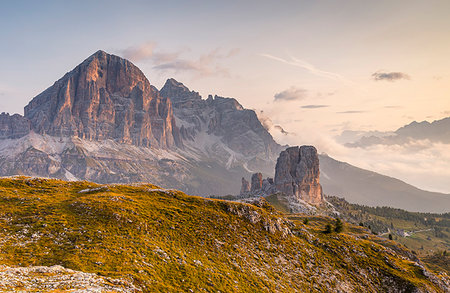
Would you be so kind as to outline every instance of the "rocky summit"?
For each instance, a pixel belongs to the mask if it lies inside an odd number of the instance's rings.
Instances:
[[[181,146],[178,130],[175,123],[171,101],[166,97],[161,97],[157,89],[152,86],[142,72],[130,62],[117,56],[98,51],[83,62],[73,70],[65,75],[46,90],[34,98],[25,108],[25,117],[30,121],[33,131],[40,134],[46,134],[57,137],[76,137],[88,140],[97,140],[114,139],[119,142],[142,146],[155,146],[161,148],[170,148],[176,145]]]
[[[208,153],[214,152],[217,160],[224,160],[229,169],[242,164],[246,169],[255,170],[260,170],[264,172],[272,172],[273,162],[283,148],[276,143],[271,135],[263,126],[253,110],[245,109],[236,99],[209,95],[205,101],[197,92],[191,91],[183,84],[169,78],[161,90],[161,95],[170,97],[174,106],[174,114],[180,127],[180,132],[185,143],[195,148],[207,148]]]
[[[289,147],[280,153],[275,169],[275,179],[269,178],[263,180],[261,173],[256,173],[251,176],[251,187],[246,179],[242,177],[242,184],[240,197],[269,196],[273,194],[278,194],[285,199],[291,210],[295,211],[303,210],[302,204],[307,204],[318,205],[323,203],[323,197],[322,188],[320,184],[319,157],[314,146]]]
[[[319,170],[319,160],[316,148],[312,146],[302,146],[300,147],[291,147],[282,152],[281,153],[277,161],[274,182],[277,190],[289,196],[294,196],[296,199],[305,201],[309,203],[316,204],[323,202],[322,188],[319,182],[320,171]]]

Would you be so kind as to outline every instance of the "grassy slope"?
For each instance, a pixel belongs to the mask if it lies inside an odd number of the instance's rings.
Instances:
[[[436,271],[444,271],[450,274],[450,227],[448,218],[448,214],[435,214],[408,212],[385,207],[376,209],[349,203],[342,199],[335,197],[328,197],[328,199],[339,211],[344,219],[357,223],[362,223],[366,227],[370,226],[373,231],[378,233],[387,239],[390,233],[394,240],[399,243],[406,246],[419,256],[428,265]],[[418,231],[406,237],[401,235],[400,231]],[[436,234],[436,230],[441,231]]]
[[[0,264],[9,266],[56,265],[110,277],[128,278],[145,291],[158,292],[200,291],[213,292],[306,292],[310,291],[327,292],[331,290],[376,291],[385,292],[388,288],[410,290],[415,287],[438,292],[442,291],[425,276],[423,270],[411,260],[410,252],[390,241],[369,235],[365,229],[348,225],[344,234],[323,234],[323,227],[332,220],[324,217],[311,218],[308,226],[302,225],[302,217],[292,217],[288,222],[269,205],[256,206],[190,196],[177,191],[163,191],[152,185],[127,186],[121,185],[102,186],[87,182],[68,182],[53,180],[19,178],[15,179],[0,179]],[[97,190],[79,193],[84,189],[101,187]],[[293,235],[283,234],[288,226]]]

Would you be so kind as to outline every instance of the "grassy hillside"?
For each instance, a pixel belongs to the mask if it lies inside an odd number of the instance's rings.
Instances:
[[[394,242],[368,234],[365,228],[346,224],[342,233],[324,233],[325,226],[333,223],[333,219],[325,217],[310,217],[306,225],[302,216],[291,216],[288,220],[264,201],[252,205],[185,195],[178,191],[164,190],[149,184],[131,186],[121,185],[98,185],[87,182],[69,182],[41,179],[15,178],[0,180],[0,265],[11,267],[44,266],[60,265],[67,268],[106,277],[127,279],[144,292],[326,292],[334,291],[353,292],[410,292],[418,288],[424,292],[446,292],[442,279],[436,278],[421,266],[411,252]]]
[[[371,207],[348,203],[344,199],[328,195],[327,199],[340,213],[343,218],[348,221],[368,228],[373,232],[385,238],[391,238],[397,242],[407,246],[415,254],[425,261],[429,266],[438,271],[445,271],[450,275],[450,213],[440,214],[410,212],[403,210],[387,207]]]

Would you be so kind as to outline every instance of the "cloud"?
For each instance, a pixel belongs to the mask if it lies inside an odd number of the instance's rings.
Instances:
[[[265,129],[270,132],[273,129],[277,130],[278,132],[284,135],[287,135],[292,133],[286,131],[281,125],[274,125],[274,124],[270,117],[264,111],[260,110],[261,111],[255,110],[254,110],[259,120]]]
[[[409,80],[410,78],[410,76],[408,74],[400,72],[383,72],[379,71],[372,74],[372,78],[376,81],[383,81],[381,80],[391,81],[391,82],[403,79]]]
[[[149,42],[136,46],[130,47],[121,51],[121,55],[126,59],[132,60],[132,61],[136,62],[147,59],[151,58],[153,55],[156,44],[155,42]]]
[[[301,106],[301,108],[306,109],[315,109],[329,107],[329,105],[303,105],[305,106]]]
[[[365,113],[368,111],[356,110],[351,110],[347,111],[335,112],[338,114],[354,114]]]
[[[239,54],[240,50],[239,48],[235,48],[223,53],[218,49],[213,50],[205,54],[200,55],[197,59],[190,59],[180,57],[190,49],[186,49],[170,52],[165,52],[157,49],[157,45],[156,42],[147,42],[137,46],[130,47],[121,51],[122,56],[135,62],[144,61],[148,61],[152,63],[154,69],[164,71],[170,71],[179,72],[181,71],[192,72],[200,76],[220,75],[229,76],[229,71],[218,63],[222,59],[230,58]]]
[[[389,105],[388,106],[384,106],[384,108],[389,109],[398,109],[403,108],[403,106]]]
[[[336,157],[362,168],[374,171],[403,180],[417,187],[427,190],[446,192],[450,192],[448,185],[450,175],[450,171],[448,167],[450,163],[450,144],[434,143],[428,140],[418,140],[416,141],[411,141],[407,144],[401,145],[375,145],[365,148],[355,148],[341,149],[342,153]]]
[[[274,125],[274,128],[280,131],[282,134],[287,135],[290,133],[286,131],[279,125]]]
[[[297,135],[281,135],[277,137],[279,142],[283,144],[296,145],[314,145],[317,149],[319,153],[326,153],[338,160],[346,162],[361,168],[377,172],[403,180],[417,187],[427,190],[431,190],[450,193],[450,188],[448,183],[450,179],[450,144],[434,143],[428,140],[416,141],[412,141],[404,145],[375,145],[365,148],[349,148],[338,142],[325,132],[321,131],[305,123],[300,123],[294,127],[290,125],[290,130]]]
[[[274,95],[274,100],[277,101],[281,101],[279,100],[286,101],[301,100],[306,98],[307,94],[307,90],[300,88],[292,87],[288,89],[278,93]]]
[[[336,80],[344,81],[348,81],[342,76],[338,74],[318,69],[313,65],[303,60],[301,60],[291,56],[289,60],[274,56],[269,54],[263,53],[260,56],[280,62],[286,64],[298,67],[306,70],[315,75],[326,78]]]
[[[240,52],[240,48],[234,48],[230,50],[225,56],[226,58],[233,57],[239,54]]]
[[[334,92],[328,92],[322,93],[324,92],[318,92],[317,94],[317,98],[323,98],[332,96],[336,94],[336,91],[332,91]]]
[[[229,58],[234,56],[239,53],[239,49],[235,48],[224,54],[221,53],[219,49],[214,50],[206,54],[201,55],[198,59],[194,60],[185,59],[181,58],[175,58],[167,62],[163,62],[153,67],[155,69],[166,71],[173,71],[177,72],[184,71],[196,73],[199,76],[211,76],[213,75],[230,76],[230,74],[227,68],[222,67],[219,63],[220,60]]]
[[[163,71],[168,70],[176,72],[185,71],[193,72],[200,76],[205,76],[218,75],[229,76],[229,70],[217,64],[218,59],[223,58],[214,51],[211,52],[200,56],[197,60],[179,59],[179,58],[172,61],[160,64],[153,67],[154,69],[163,70]]]

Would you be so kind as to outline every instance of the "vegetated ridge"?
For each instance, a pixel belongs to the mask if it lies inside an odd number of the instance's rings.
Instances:
[[[334,223],[333,219],[325,217],[311,217],[307,223],[303,215],[293,215],[288,218],[261,199],[253,204],[238,203],[186,195],[179,191],[163,189],[150,184],[118,185],[100,185],[88,182],[70,182],[48,179],[18,177],[0,179],[0,264],[10,267],[49,266],[59,265],[65,268],[127,281],[143,292],[178,292],[182,291],[231,292],[333,292],[447,292],[449,284],[446,275],[435,275],[425,268],[409,250],[394,242],[369,234],[366,228],[345,224],[343,233],[324,233],[325,225]],[[8,285],[2,284],[2,290],[9,290]]]

